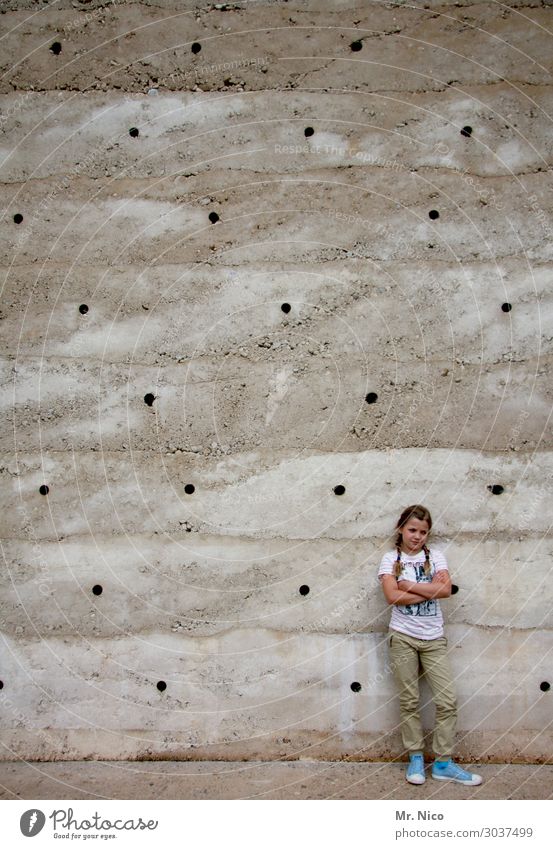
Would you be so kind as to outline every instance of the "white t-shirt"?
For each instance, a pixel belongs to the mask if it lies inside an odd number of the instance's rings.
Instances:
[[[404,605],[393,605],[390,623],[390,629],[421,639],[435,639],[443,636],[443,618],[438,599],[428,599],[419,603]],[[425,556],[423,549],[415,555],[411,555],[401,552],[402,571],[398,580],[402,579],[414,582],[430,582],[436,572],[448,569],[445,557],[441,551],[434,549],[430,549],[430,560],[431,570],[429,575],[424,574]],[[397,551],[388,551],[383,557],[378,572],[378,577],[394,573]]]

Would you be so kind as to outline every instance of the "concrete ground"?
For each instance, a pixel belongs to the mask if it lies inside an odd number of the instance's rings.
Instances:
[[[429,777],[424,786],[415,787],[404,780],[404,765],[396,763],[360,763],[305,761],[286,762],[127,761],[49,762],[0,762],[0,799],[169,799],[426,799],[553,799],[553,765],[474,764],[472,769],[482,775],[484,782],[478,788],[434,781]]]

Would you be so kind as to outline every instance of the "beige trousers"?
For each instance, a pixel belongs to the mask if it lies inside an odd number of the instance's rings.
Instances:
[[[402,738],[405,750],[410,753],[424,751],[424,739],[419,710],[419,662],[431,689],[436,709],[435,728],[433,738],[433,750],[436,757],[447,757],[452,755],[454,746],[457,715],[455,694],[447,654],[447,641],[445,637],[432,640],[423,640],[392,631],[389,636],[390,656],[394,673],[399,690]]]

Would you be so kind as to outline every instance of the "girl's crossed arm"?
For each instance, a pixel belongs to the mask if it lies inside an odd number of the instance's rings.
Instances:
[[[403,605],[416,604],[426,600],[427,597],[420,594],[412,591],[400,586],[396,578],[392,575],[383,575],[381,578],[381,583],[384,594],[388,603],[394,605]],[[422,586],[413,582],[401,581],[401,585],[408,584],[414,587]],[[430,587],[430,584],[425,585]]]
[[[451,596],[451,581],[448,569],[442,569],[435,574],[431,582],[426,583],[424,582],[419,583],[403,580],[398,582],[398,588],[407,593],[415,593],[426,599],[445,598]]]

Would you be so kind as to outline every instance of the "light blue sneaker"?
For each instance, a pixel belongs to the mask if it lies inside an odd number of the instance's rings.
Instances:
[[[417,785],[423,784],[425,782],[424,761],[422,754],[410,754],[410,761],[406,771],[406,779],[409,783]]]
[[[432,778],[439,780],[449,780],[469,786],[474,786],[482,784],[482,776],[465,771],[452,760],[445,762],[441,762],[435,761],[432,768]]]

